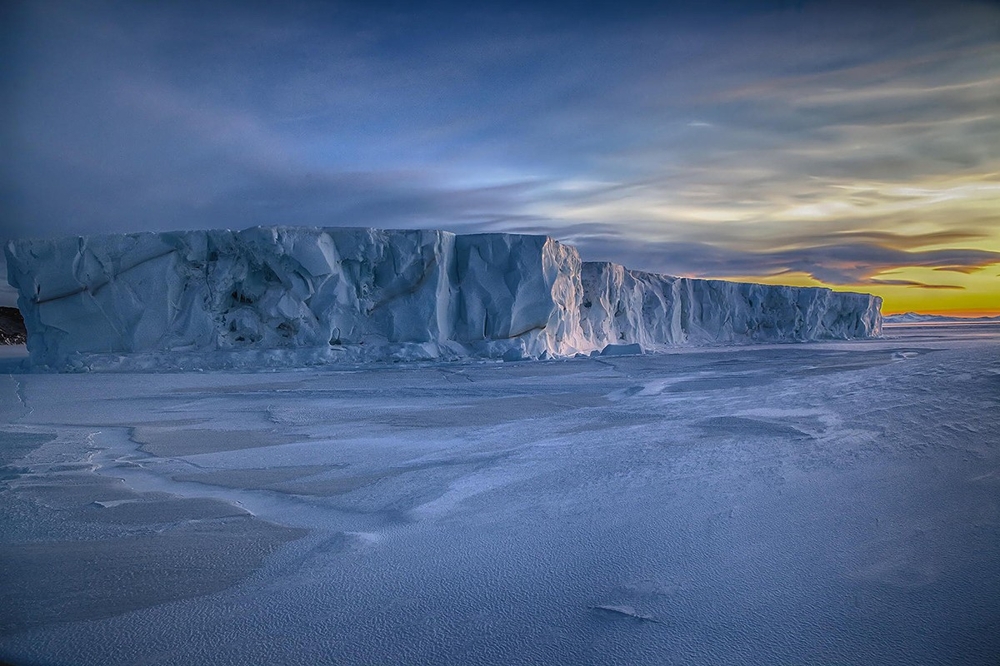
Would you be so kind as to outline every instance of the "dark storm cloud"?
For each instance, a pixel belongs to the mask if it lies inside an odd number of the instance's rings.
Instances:
[[[487,6],[332,3],[16,3],[8,6],[3,35],[5,111],[1,140],[9,157],[0,167],[1,237],[135,230],[287,224],[438,227],[460,231],[534,231],[572,240],[590,257],[609,257],[649,269],[704,275],[746,275],[801,271],[835,284],[855,284],[896,266],[923,266],[968,273],[996,260],[995,252],[918,249],[948,243],[965,247],[996,238],[997,214],[986,202],[1000,188],[1000,56],[997,6],[979,3],[852,6],[830,3],[744,3],[719,1],[691,11],[680,3]]]

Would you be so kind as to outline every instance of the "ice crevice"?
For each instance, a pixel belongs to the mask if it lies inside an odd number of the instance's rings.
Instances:
[[[34,410],[28,403],[26,391],[25,382],[13,374],[8,374],[8,376],[14,384],[14,393],[18,401],[18,404],[22,413],[12,421],[17,421],[32,414]]]
[[[270,363],[274,365],[474,357],[514,359],[563,357],[598,352],[612,345],[654,350],[665,346],[865,338],[881,335],[880,298],[871,295],[828,290],[686,278],[636,271],[614,263],[582,261],[576,249],[544,236],[509,234],[457,235],[442,231],[288,227],[259,227],[241,231],[213,230],[92,236],[51,240],[13,240],[6,245],[9,282],[19,291],[18,305],[25,319],[32,364],[57,368],[94,367],[114,356],[146,360],[153,366],[192,354],[213,355],[228,365]]]

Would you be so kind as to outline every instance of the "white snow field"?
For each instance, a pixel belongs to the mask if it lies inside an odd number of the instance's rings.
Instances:
[[[0,360],[0,659],[14,664],[879,664],[993,664],[1000,660],[1000,325],[902,327],[877,340],[683,349],[667,354],[511,362],[472,360],[331,366],[282,371],[44,374],[23,372],[15,359]]]
[[[18,305],[25,319],[33,363],[61,368],[249,366],[469,357],[537,358],[566,356],[603,350],[607,345],[659,345],[864,338],[880,335],[880,298],[867,294],[674,277],[632,271],[616,264],[582,262],[576,249],[544,236],[332,228],[261,227],[240,231],[190,231],[11,241],[5,249],[9,282],[19,290]]]

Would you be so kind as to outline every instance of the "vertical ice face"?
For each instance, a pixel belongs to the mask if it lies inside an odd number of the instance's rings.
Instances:
[[[188,287],[204,270],[204,261],[198,269],[198,245],[204,246],[204,231],[180,236],[149,234],[60,239],[53,241],[13,241],[7,246],[8,279],[19,292],[18,306],[25,318],[28,335],[28,347],[35,362],[56,362],[74,352],[103,352],[170,347],[175,340],[196,347],[203,347],[213,343],[211,327],[200,294]]]
[[[688,341],[681,324],[682,300],[678,292],[678,279],[660,275],[631,271],[620,265],[600,262],[586,262],[582,265],[581,278],[583,297],[581,305],[581,322],[585,334],[599,349],[608,344],[626,344],[637,343],[644,347],[660,344],[681,344]]]
[[[671,344],[867,337],[880,334],[879,298],[863,294],[680,278],[633,271],[611,263],[582,263],[576,250],[546,237],[504,234],[454,235],[446,232],[261,227],[238,232],[225,230],[135,234],[64,239],[11,241],[7,247],[9,281],[18,289],[33,363],[57,365],[76,354],[334,347],[389,351],[402,345],[422,345],[423,352],[493,356],[563,356],[600,349],[609,344]]]
[[[880,298],[866,294],[836,292],[823,288],[802,288],[674,277],[629,270],[615,263],[584,262],[581,275],[584,295],[581,311],[581,320],[585,335],[597,345],[638,343],[645,347],[661,344],[697,344],[754,341],[795,341],[873,337],[881,333]]]
[[[546,237],[502,234],[475,234],[455,237],[456,287],[459,305],[454,322],[454,339],[461,342],[506,341],[507,351],[518,350],[527,355],[561,355],[575,353],[582,342],[577,317],[580,293],[574,276],[578,275],[581,263],[577,251]]]

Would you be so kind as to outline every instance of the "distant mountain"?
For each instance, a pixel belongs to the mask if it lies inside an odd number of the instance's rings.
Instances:
[[[26,341],[26,331],[24,321],[19,310],[11,307],[0,307],[0,344],[7,345],[24,344]]]
[[[950,322],[1000,322],[1000,316],[988,317],[979,317],[973,318],[923,314],[911,312],[901,314],[889,315],[883,316],[883,322],[887,324]]]

